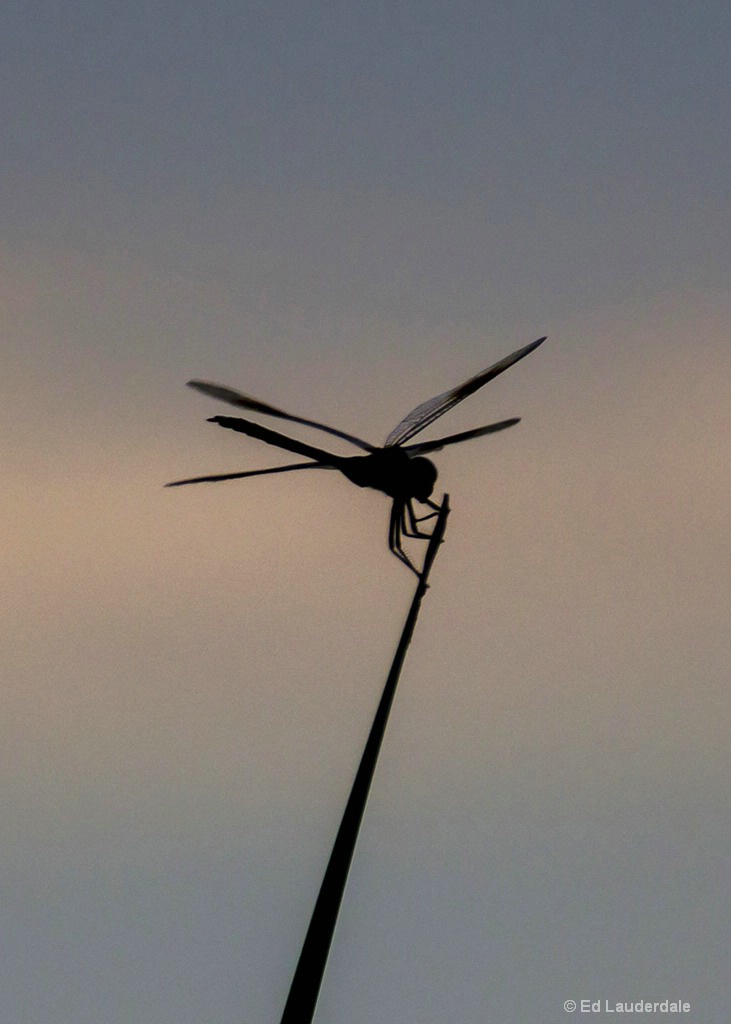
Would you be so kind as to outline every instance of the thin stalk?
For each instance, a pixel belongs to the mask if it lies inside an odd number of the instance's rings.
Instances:
[[[427,590],[429,573],[444,533],[449,512],[448,495],[445,494],[427,550],[422,571],[351,791],[323,880],[304,942],[280,1024],[311,1024],[313,1017],[357,837],[394,695],[408,646],[411,640],[423,597]]]

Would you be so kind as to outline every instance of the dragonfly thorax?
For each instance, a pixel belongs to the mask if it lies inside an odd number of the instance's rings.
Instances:
[[[342,460],[339,467],[346,477],[358,486],[371,488],[379,490],[391,497],[406,500],[414,498],[424,502],[432,493],[437,476],[437,469],[431,461],[423,457],[410,457],[405,450],[397,446],[391,446],[377,450],[366,456],[359,456]]]
[[[417,500],[424,502],[429,498],[433,491],[437,476],[437,469],[431,461],[424,457],[416,457],[409,460],[410,486],[411,493]]]

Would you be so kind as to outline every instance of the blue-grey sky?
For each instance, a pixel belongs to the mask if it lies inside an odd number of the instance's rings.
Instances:
[[[387,502],[326,473],[163,491],[167,479],[275,464],[273,450],[205,423],[222,408],[182,386],[191,376],[217,380],[379,443],[408,409],[547,332],[547,344],[445,418],[443,434],[520,414],[519,427],[434,456],[454,507],[389,726],[318,1008],[317,1024],[513,1024],[566,1022],[565,999],[687,999],[693,1024],[719,1024],[728,1017],[729,859],[729,380],[729,6],[719,2],[393,3],[7,3],[2,14],[1,287],[5,360],[0,389],[6,503],[2,520],[3,768],[0,1018],[16,1024],[261,1024],[279,1019],[317,889],[412,589],[412,578],[386,551]]]

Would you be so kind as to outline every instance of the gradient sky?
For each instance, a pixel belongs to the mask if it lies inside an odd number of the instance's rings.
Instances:
[[[719,1024],[729,1017],[729,713],[731,564],[728,60],[731,16],[728,3],[669,0],[333,3],[8,2],[2,10],[2,237],[3,363],[0,404],[4,475],[1,613],[3,655],[0,1017],[11,1024],[259,1024],[278,1022],[327,857],[414,584],[386,549],[388,502],[331,474],[303,474],[166,492],[167,479],[277,464],[278,453],[204,422],[224,408],[183,387],[191,376],[216,380],[379,442],[409,409],[546,332],[550,341],[424,434],[430,437],[520,414],[519,427],[434,456],[453,509],[392,713],[318,1007],[317,1024],[560,1024],[566,999],[687,999],[691,1024]]]

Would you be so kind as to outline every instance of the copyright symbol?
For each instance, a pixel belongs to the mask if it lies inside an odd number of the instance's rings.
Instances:
[[[574,1012],[577,1007],[576,1001],[570,999],[565,1001],[564,1006],[564,1010],[567,1012]]]

